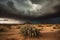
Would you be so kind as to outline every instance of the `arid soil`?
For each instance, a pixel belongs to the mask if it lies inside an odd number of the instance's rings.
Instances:
[[[33,27],[35,27],[39,29],[43,29],[39,32],[41,32],[41,36],[38,38],[35,37],[35,38],[26,37],[21,35],[20,32],[20,28],[19,30],[20,26],[24,26],[22,25],[0,25],[0,40],[60,40],[60,32],[58,32],[60,29],[58,28],[54,28],[56,29],[52,28],[58,26],[56,25],[44,25],[40,24],[42,25],[35,25],[37,24],[33,25]],[[32,25],[31,23],[29,26]],[[7,26],[8,26],[8,27],[7,28]],[[2,31],[2,29],[3,29],[3,30]]]

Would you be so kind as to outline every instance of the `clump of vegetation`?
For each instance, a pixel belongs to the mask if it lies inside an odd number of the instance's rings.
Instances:
[[[0,32],[4,32],[5,31],[2,27],[2,29],[0,29]]]
[[[53,27],[53,29],[57,29],[57,27]]]
[[[30,26],[23,26],[25,27],[21,27],[20,30],[22,35],[30,37],[39,37],[40,35],[40,30],[34,27]]]
[[[8,30],[4,28],[2,28],[1,27],[0,32],[8,32]]]
[[[43,27],[43,25],[38,25],[38,27]]]
[[[53,29],[60,29],[60,26],[59,25],[55,25],[57,26],[53,27]]]
[[[9,25],[4,24],[3,26],[6,28],[11,29],[11,25],[7,24]]]

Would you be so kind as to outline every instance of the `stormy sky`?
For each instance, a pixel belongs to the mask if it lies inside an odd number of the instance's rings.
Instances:
[[[11,18],[13,17],[15,19],[18,17],[19,20],[21,19],[25,21],[28,21],[33,23],[38,23],[38,20],[39,20],[39,23],[50,23],[50,21],[56,20],[53,23],[55,23],[56,22],[59,23],[57,22],[60,18],[59,17],[58,18],[54,17],[54,18],[50,18],[51,17],[51,15],[55,15],[57,13],[59,14],[57,11],[59,11],[60,6],[59,8],[55,8],[55,7],[60,5],[60,0],[0,0],[0,10],[1,10],[0,13],[1,15],[0,16],[2,15],[2,17],[10,17]],[[4,11],[4,12],[1,12],[1,11]],[[49,15],[48,17],[47,15]],[[48,19],[45,19],[48,18]],[[26,20],[23,19],[26,19]],[[9,16],[9,15],[11,15]],[[11,16],[13,16],[11,17]],[[33,20],[33,19],[35,19]],[[44,20],[42,21],[42,20]],[[47,17],[46,17],[47,16]],[[52,16],[53,17],[53,16]],[[20,19],[19,18],[20,18]],[[49,18],[50,18],[50,19]],[[59,19],[58,19],[59,18]],[[31,20],[31,21],[30,21]],[[46,21],[47,20],[47,21]]]

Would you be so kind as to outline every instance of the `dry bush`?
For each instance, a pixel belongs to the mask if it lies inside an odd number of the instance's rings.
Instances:
[[[0,28],[0,32],[8,32],[8,29],[6,28]]]
[[[21,33],[23,36],[34,37],[39,37],[40,35],[40,30],[34,27],[30,26],[24,26],[20,28]]]

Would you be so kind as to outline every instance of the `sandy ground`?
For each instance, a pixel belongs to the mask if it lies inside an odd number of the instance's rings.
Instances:
[[[41,31],[41,36],[39,38],[29,38],[29,37],[24,37],[24,36],[22,36],[21,34],[19,34],[20,33],[20,29],[17,29],[17,26],[11,26],[12,27],[12,29],[7,29],[8,31],[7,32],[2,32],[0,33],[0,40],[60,40],[60,33],[57,32],[58,30],[57,29],[54,29],[52,27],[43,27],[44,30],[43,31]],[[2,28],[2,26],[0,26],[0,28]],[[52,30],[54,30],[52,31]],[[60,30],[60,29],[59,30]]]

